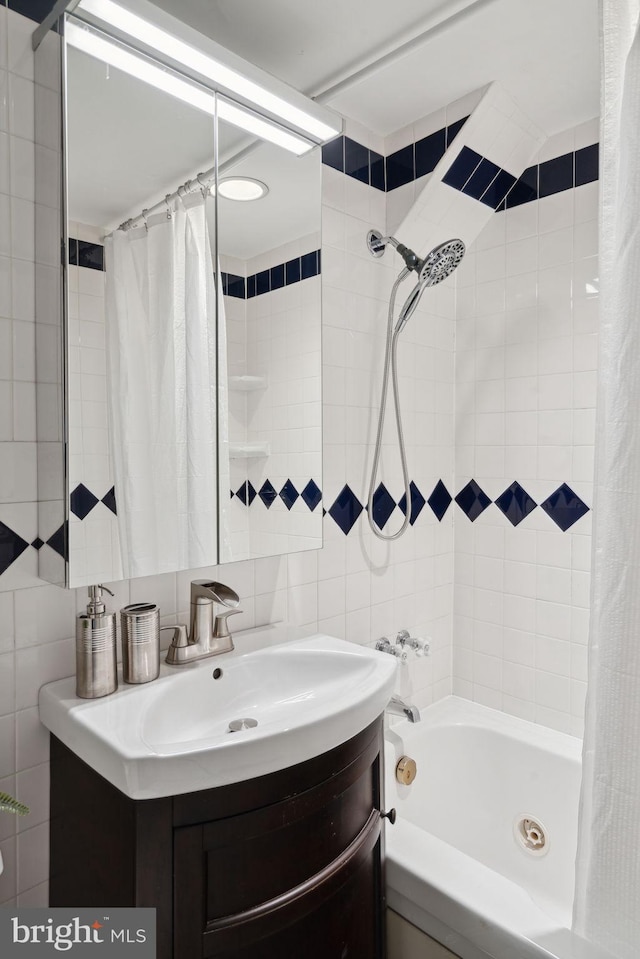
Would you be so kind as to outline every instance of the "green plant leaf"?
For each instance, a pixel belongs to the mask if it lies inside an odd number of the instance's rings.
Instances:
[[[10,812],[22,816],[29,814],[29,807],[13,798],[7,793],[0,791],[0,812]]]

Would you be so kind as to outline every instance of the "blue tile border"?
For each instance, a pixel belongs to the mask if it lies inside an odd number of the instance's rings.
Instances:
[[[555,157],[526,169],[506,197],[506,209],[507,209],[599,180],[599,144],[595,143],[579,150]]]
[[[530,167],[518,178],[489,159],[464,146],[443,178],[444,182],[498,211],[506,209],[598,180],[599,174],[598,166],[599,144],[595,143],[576,151],[561,155]],[[322,163],[383,192],[389,192],[432,172],[468,118],[466,117],[455,123],[441,129],[384,157],[343,135],[322,146]]]
[[[250,299],[256,296],[275,291],[321,274],[321,251],[318,249],[288,261],[274,265],[267,270],[246,277],[226,272],[221,270],[222,294],[241,299]]]
[[[453,501],[472,523],[486,510],[495,507],[512,527],[516,527],[533,511],[540,508],[560,531],[566,532],[590,511],[590,507],[564,482],[538,505],[516,480],[492,501],[475,479],[471,479],[454,497],[440,478],[426,500],[416,483],[411,482],[411,526],[417,523],[427,504],[437,521],[442,522]],[[289,511],[299,501],[310,513],[321,507],[322,493],[318,484],[311,478],[300,491],[289,478],[278,490],[268,478],[257,491],[248,479],[236,490],[230,490],[231,498],[247,508],[270,508],[278,498]],[[39,535],[30,543],[4,523],[0,521],[0,576],[30,547],[38,551],[46,544],[64,558],[68,557],[68,527],[66,522],[44,541]],[[328,509],[322,509],[322,515],[331,517],[345,535],[349,534],[367,508],[346,483]],[[71,511],[81,522],[100,504],[116,515],[116,501],[114,487],[99,497],[81,483],[70,494]],[[374,519],[383,530],[397,508],[405,514],[406,500],[404,492],[398,502],[384,485],[380,483],[374,498]]]
[[[344,135],[339,136],[322,146],[322,163],[383,192],[389,192],[433,171],[447,149],[468,118],[465,117],[437,131],[386,156],[380,154]]]
[[[95,270],[104,271],[104,246],[101,244],[81,240],[74,238],[69,238],[68,243],[68,258],[70,266],[77,266]]]

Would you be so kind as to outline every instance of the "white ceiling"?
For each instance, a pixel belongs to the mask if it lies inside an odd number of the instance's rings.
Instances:
[[[67,69],[68,210],[69,220],[107,231],[152,206],[185,181],[214,167],[214,123],[212,117],[75,49],[69,47]],[[320,158],[318,150],[299,158],[269,143],[261,143],[246,156],[229,161],[254,139],[228,124],[220,123],[218,148],[224,176],[250,176],[266,182],[270,193],[257,203],[240,203],[220,197],[218,208],[219,252],[246,260],[300,237],[318,232],[321,189]]]
[[[207,34],[226,47],[309,95],[316,95],[359,68],[422,33],[431,31],[424,42],[397,62],[327,101],[330,106],[384,136],[495,80],[501,81],[533,120],[550,135],[599,114],[598,0],[403,0],[399,3],[388,0],[199,0],[153,0],[159,6]],[[468,15],[459,21],[436,27],[464,9]]]
[[[401,58],[380,64],[363,80],[347,85],[323,102],[377,133],[387,135],[496,79],[502,82],[529,116],[550,135],[597,115],[599,94],[598,31],[597,0],[403,0],[402,4],[379,0],[155,0],[156,4],[306,94],[319,94],[404,44],[410,45]],[[178,184],[213,165],[213,125],[210,117],[75,51],[70,51],[70,219],[111,228],[176,188]],[[280,177],[272,162],[269,200],[228,211],[223,238],[236,256],[242,248],[242,236],[253,238],[246,256],[258,254],[271,237],[272,247],[293,237],[276,233],[299,213],[301,232],[312,232],[303,228],[304,199],[311,193],[292,189],[298,176],[288,157]],[[229,127],[221,133],[221,154],[247,141]],[[256,156],[235,172],[267,179]],[[250,207],[267,217],[262,227],[250,227]],[[288,214],[275,215],[278,194],[286,195]]]

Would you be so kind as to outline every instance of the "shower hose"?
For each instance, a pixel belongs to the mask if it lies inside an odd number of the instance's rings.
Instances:
[[[397,369],[397,346],[400,330],[393,327],[396,294],[400,284],[409,274],[409,270],[405,267],[396,279],[391,291],[389,303],[384,367],[377,434],[368,495],[368,521],[371,529],[378,538],[387,541],[392,541],[401,537],[409,525],[411,514],[411,496],[400,406]],[[397,434],[405,494],[405,516],[402,525],[395,533],[386,534],[375,524],[373,503],[380,460],[390,372],[392,380]]]

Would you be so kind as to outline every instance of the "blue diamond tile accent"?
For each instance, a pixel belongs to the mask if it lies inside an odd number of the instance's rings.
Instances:
[[[396,502],[382,483],[380,483],[375,491],[372,502],[372,507],[373,519],[377,527],[382,530],[388,521],[393,512],[396,507]]]
[[[115,494],[115,489],[113,486],[105,495],[102,499],[101,502],[111,510],[114,515],[117,515],[117,510]]]
[[[24,539],[3,523],[0,521],[0,574],[4,573],[9,566],[22,554],[29,544]]]
[[[515,528],[518,524],[536,508],[537,504],[516,480],[495,500],[495,503]]]
[[[472,522],[490,505],[492,501],[473,479],[455,496],[456,502],[467,516]]]
[[[236,492],[237,498],[246,506],[250,506],[257,494],[255,489],[250,481],[245,481]]]
[[[68,540],[67,525],[66,520],[59,529],[46,541],[48,545],[66,561],[68,558]]]
[[[267,478],[258,492],[258,495],[267,509],[270,508],[277,496],[277,492],[269,480]]]
[[[289,478],[282,488],[279,495],[285,504],[286,508],[290,510],[300,495]]]
[[[572,526],[584,515],[589,511],[589,507],[575,494],[567,484],[564,483],[542,503],[541,507],[562,530],[566,531]]]
[[[426,501],[413,481],[410,482],[411,507],[410,525],[413,525],[424,507]],[[402,511],[406,516],[406,496],[404,493],[398,505]]]
[[[451,495],[441,480],[439,480],[427,501],[438,520],[441,522],[452,501]]]
[[[328,512],[346,536],[350,531],[363,510],[363,506],[347,484],[345,485]]]
[[[313,512],[321,501],[322,497],[321,491],[313,479],[311,479],[300,494],[306,506]]]
[[[80,520],[84,520],[99,501],[97,497],[82,484],[80,484],[70,493],[70,506],[71,510]]]

